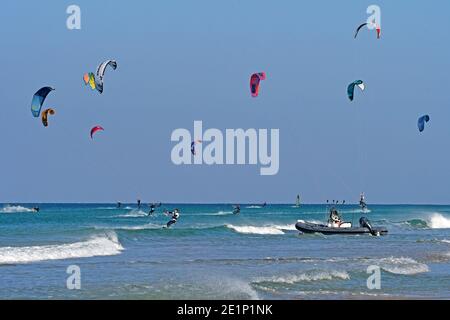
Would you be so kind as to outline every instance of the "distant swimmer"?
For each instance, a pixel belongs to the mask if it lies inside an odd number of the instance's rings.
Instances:
[[[235,205],[233,208],[233,214],[239,214],[240,212],[240,205],[238,204],[239,205]]]
[[[121,208],[121,204],[122,206],[121,202],[117,202],[117,208]]]
[[[176,223],[180,215],[178,209],[174,209],[174,211],[173,212],[167,211],[163,212],[167,215],[171,215],[171,220],[166,224],[166,228],[170,228],[170,226]]]

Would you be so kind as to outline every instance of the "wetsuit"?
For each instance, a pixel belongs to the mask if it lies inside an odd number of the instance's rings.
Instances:
[[[171,220],[167,223],[166,227],[168,228],[172,225],[176,223],[179,217],[179,213],[175,211],[176,212],[171,213],[172,215],[172,216]]]

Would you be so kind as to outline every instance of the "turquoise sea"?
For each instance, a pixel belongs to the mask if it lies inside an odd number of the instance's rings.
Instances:
[[[369,299],[450,298],[450,206],[414,205],[371,205],[369,213],[364,213],[375,226],[385,226],[390,230],[388,236],[376,237],[368,235],[348,236],[301,235],[294,227],[297,220],[324,222],[327,212],[326,205],[306,205],[296,208],[290,204],[280,205],[241,205],[241,214],[233,215],[230,204],[163,204],[153,217],[147,215],[148,207],[144,205],[139,211],[135,204],[123,204],[122,208],[116,208],[116,204],[39,204],[40,213],[33,213],[30,209],[37,204],[1,204],[0,209],[0,299],[277,299]],[[68,276],[67,269],[71,264],[80,267],[81,290],[69,290],[66,285]],[[367,266],[378,266],[381,271],[381,289],[367,289]],[[180,208],[181,215],[177,223],[170,229],[161,228],[170,219],[161,212],[165,209]],[[357,206],[347,205],[339,208],[345,219],[357,221],[362,214]]]

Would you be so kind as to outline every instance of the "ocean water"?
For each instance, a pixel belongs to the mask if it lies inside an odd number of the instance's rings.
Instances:
[[[297,209],[291,205],[269,205],[263,208],[256,205],[241,205],[241,213],[233,216],[231,204],[170,204],[158,208],[154,217],[147,216],[147,206],[140,210],[130,203],[117,210],[114,204],[40,204],[40,213],[31,212],[32,204],[10,205],[0,205],[0,299],[290,299],[396,299],[423,298],[450,299],[450,206],[376,205],[370,206],[370,212],[365,214],[373,224],[386,226],[389,230],[388,236],[374,237],[369,235],[347,236],[302,235],[293,227],[298,219],[324,222],[326,215],[326,205],[305,205]],[[67,267],[77,265],[81,271],[81,290],[67,290]],[[367,289],[367,266],[379,266],[381,271],[381,289]],[[181,217],[172,229],[161,228],[170,219],[161,213],[164,208],[181,210]],[[357,206],[348,205],[339,208],[345,219],[357,222],[362,213]]]

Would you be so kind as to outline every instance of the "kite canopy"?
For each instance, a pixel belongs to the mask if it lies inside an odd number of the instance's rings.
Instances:
[[[50,92],[54,90],[53,88],[49,87],[44,87],[40,89],[33,95],[31,106],[31,111],[33,116],[35,117],[39,117],[41,109],[42,106],[47,96]]]
[[[260,81],[266,79],[266,75],[265,72],[262,72],[258,73],[253,73],[250,79],[250,89],[252,97],[257,97],[259,93]]]
[[[94,90],[96,89],[96,85],[95,76],[93,73],[86,73],[85,75],[84,73],[83,79],[85,83],[85,85],[89,85],[90,86],[92,90]]]
[[[117,67],[117,62],[114,60],[106,60],[97,67],[96,76],[95,82],[97,90],[101,93],[103,92],[103,80],[106,69],[109,65],[114,71]]]
[[[93,139],[93,135],[98,131],[104,131],[104,129],[100,126],[96,126],[92,128],[90,132],[90,136],[92,140]]]
[[[377,39],[380,39],[381,33],[381,28],[380,26],[373,23],[370,24],[370,25],[375,27],[377,34]],[[369,23],[366,22],[366,23],[361,24],[356,30],[354,37],[356,39],[359,32],[362,28],[369,25]]]
[[[48,115],[54,115],[55,113],[54,109],[50,108],[48,108],[42,112],[41,119],[44,126],[47,127],[48,125]]]
[[[191,151],[192,155],[196,155],[195,146],[196,144],[201,143],[202,143],[202,140],[198,140],[191,142]]]
[[[355,86],[358,86],[363,92],[365,89],[365,85],[363,81],[361,80],[357,80],[348,85],[347,91],[348,97],[351,100],[349,101],[353,101],[354,97],[354,94]]]
[[[425,123],[429,121],[430,119],[429,115],[423,115],[425,116],[421,116],[418,120],[418,126],[419,132],[423,132],[425,128]]]

